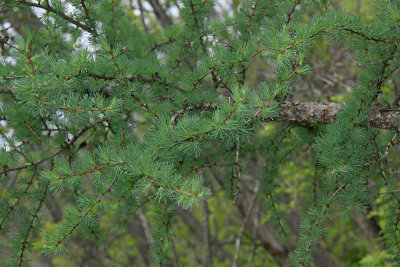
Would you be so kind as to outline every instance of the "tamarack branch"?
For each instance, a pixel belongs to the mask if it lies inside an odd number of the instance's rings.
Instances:
[[[284,102],[280,104],[279,117],[275,120],[298,123],[303,125],[318,124],[328,124],[335,121],[340,109],[344,104],[341,103],[302,102],[294,101],[296,102]],[[372,108],[366,125],[382,129],[397,130],[400,126],[400,106],[392,106],[374,105]]]

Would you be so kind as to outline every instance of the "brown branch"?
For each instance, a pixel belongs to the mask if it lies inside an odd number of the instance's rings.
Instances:
[[[236,112],[238,107],[234,107],[236,108],[232,109],[224,119],[222,122],[222,124],[226,123],[227,120],[231,117],[234,112]],[[239,105],[243,103],[244,101],[243,99],[239,104]]]
[[[37,137],[40,142],[44,145],[47,150],[48,148],[47,144],[41,139],[41,138],[32,128],[26,121],[25,124],[29,129],[35,136],[36,137]]]
[[[293,122],[305,125],[318,124],[328,124],[334,122],[339,111],[343,104],[341,103],[331,103],[309,102],[284,102],[280,104],[280,108],[279,117],[275,120],[282,121]],[[388,129],[397,130],[400,126],[400,107],[394,106],[375,105],[372,108],[366,125],[383,129]]]
[[[197,89],[200,83],[204,78],[208,76],[208,74],[213,73],[215,68],[216,67],[212,67],[210,70],[196,81],[193,84],[191,91],[192,92],[196,89]],[[214,75],[213,77],[215,77]]]
[[[15,146],[9,150],[8,149],[7,153],[11,153],[15,151],[26,144],[27,144],[32,140],[28,139],[27,140],[23,140],[20,145]]]
[[[9,38],[9,36],[8,35],[2,36],[0,34],[0,48],[3,49],[4,49],[4,45],[6,45],[19,51],[22,51],[19,48],[9,43],[8,44]]]
[[[88,20],[90,20],[89,12],[88,11],[87,7],[85,3],[86,0],[81,0],[81,5],[85,13],[85,15]]]
[[[297,0],[294,5],[289,12],[287,16],[288,16],[287,20],[286,21],[286,25],[289,24],[289,23],[291,20],[295,10],[297,7],[301,2],[301,0]]]
[[[274,53],[274,55],[277,55],[282,53],[292,48],[295,44],[295,42],[292,43],[288,46],[285,48],[281,49]],[[254,53],[251,57],[252,58],[256,56],[260,53],[266,49],[263,47],[261,48]]]
[[[36,71],[36,69],[35,69],[33,64],[31,52],[32,50],[32,43],[33,42],[29,41],[28,50],[25,54],[29,64],[30,65],[32,70],[32,74],[35,75]]]
[[[302,125],[309,126],[313,124],[329,124],[335,121],[338,113],[343,104],[344,103],[339,103],[301,102],[295,101],[297,102],[282,102],[280,105],[280,110],[278,116],[272,120],[297,123]],[[400,106],[388,106],[376,105],[372,107],[368,121],[366,122],[366,126],[370,126],[382,129],[386,129],[397,130],[400,126]],[[187,142],[192,142],[202,140],[204,140],[205,136],[216,130],[212,129],[200,135],[193,136],[184,140]],[[259,111],[248,120],[250,121],[259,115]],[[271,121],[271,119],[262,119],[261,121],[267,122]],[[263,106],[267,108],[269,100]],[[183,142],[178,142],[173,145],[175,146],[180,144]]]
[[[343,30],[350,32],[351,34],[355,34],[360,36],[364,38],[365,39],[372,41],[385,43],[388,44],[388,43],[392,43],[394,42],[387,39],[382,39],[371,37],[368,36],[361,32],[347,28],[346,28]]]
[[[176,41],[176,38],[170,37],[172,38],[170,38],[166,41],[156,44],[152,47],[150,51],[152,52],[153,51],[165,45]]]

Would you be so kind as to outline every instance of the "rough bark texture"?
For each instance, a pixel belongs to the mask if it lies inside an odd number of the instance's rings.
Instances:
[[[302,102],[294,101],[296,102],[285,102],[279,105],[281,109],[277,120],[281,121],[295,122],[306,125],[315,124],[326,124],[334,122],[340,109],[343,104],[339,103]],[[367,125],[383,129],[388,129],[397,130],[400,126],[400,106],[385,106],[377,105],[372,108]]]

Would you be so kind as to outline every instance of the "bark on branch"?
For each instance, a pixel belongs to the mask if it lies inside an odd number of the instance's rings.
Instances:
[[[309,102],[300,102],[297,101],[293,102],[284,102],[280,104],[280,108],[279,117],[275,120],[282,121],[295,122],[306,125],[315,124],[328,124],[334,122],[340,109],[343,104],[341,103],[331,103]],[[372,107],[372,109],[367,124],[371,126],[383,129],[388,129],[397,130],[400,126],[400,106],[388,106],[376,105]]]

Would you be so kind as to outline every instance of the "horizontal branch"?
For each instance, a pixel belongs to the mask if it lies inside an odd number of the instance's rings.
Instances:
[[[334,122],[340,109],[343,104],[341,103],[331,103],[309,102],[300,102],[296,101],[294,102],[284,102],[280,104],[280,109],[278,121],[282,121],[295,122],[306,125],[313,124],[328,124]],[[397,130],[400,126],[400,106],[390,106],[375,105],[372,108],[368,121],[368,125],[379,128]]]

